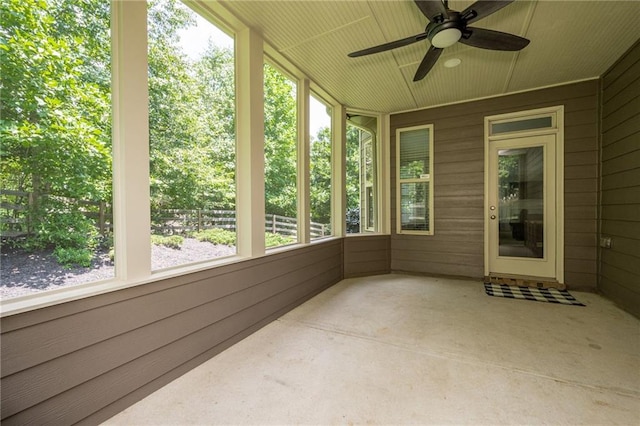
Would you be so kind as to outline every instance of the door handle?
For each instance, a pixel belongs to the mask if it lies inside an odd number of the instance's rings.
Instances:
[[[492,215],[489,217],[493,220],[497,219],[496,218],[496,215]]]

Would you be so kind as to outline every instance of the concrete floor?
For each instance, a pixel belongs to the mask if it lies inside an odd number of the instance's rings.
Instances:
[[[640,321],[596,294],[572,292],[586,307],[569,306],[485,296],[482,283],[476,281],[396,275],[380,276],[345,280],[104,423],[108,425],[257,424],[599,424],[640,425]]]

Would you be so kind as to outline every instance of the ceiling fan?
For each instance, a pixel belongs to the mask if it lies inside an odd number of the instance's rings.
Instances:
[[[421,12],[427,17],[430,22],[422,33],[409,37],[354,52],[347,55],[351,57],[357,57],[385,51],[405,46],[426,39],[430,40],[431,46],[425,55],[416,72],[413,81],[418,81],[424,78],[437,61],[444,48],[451,46],[458,41],[467,45],[480,48],[505,51],[518,51],[529,45],[529,40],[512,34],[481,28],[469,27],[468,24],[486,17],[508,5],[515,0],[496,1],[492,0],[479,0],[460,12],[455,11],[448,8],[448,0],[418,0],[414,0]]]

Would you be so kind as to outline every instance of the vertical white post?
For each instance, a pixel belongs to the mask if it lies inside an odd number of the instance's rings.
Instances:
[[[391,233],[391,208],[394,208],[390,201],[391,187],[390,164],[391,160],[390,153],[390,114],[381,114],[379,122],[378,165],[378,181],[382,183],[379,185],[378,208],[378,224],[380,233],[387,234]]]
[[[118,0],[112,3],[112,84],[113,124],[113,168],[115,265],[117,278],[129,281],[149,276],[151,268],[149,157],[148,85],[147,62],[147,3]]]
[[[236,205],[238,254],[242,256],[259,256],[265,253],[265,206],[264,183],[264,134],[263,41],[259,34],[250,29],[244,29],[236,36],[236,60],[237,138]]]
[[[308,79],[301,79],[298,83],[297,99],[298,111],[298,177],[297,181],[298,185],[298,220],[297,224],[298,242],[303,243],[310,243],[310,196],[309,192],[310,184],[310,113],[309,109],[310,101],[310,83]]]
[[[332,222],[332,234],[335,236],[344,236],[346,225],[346,166],[346,109],[343,105],[337,104],[332,107],[333,114],[332,121],[332,168],[331,208]]]

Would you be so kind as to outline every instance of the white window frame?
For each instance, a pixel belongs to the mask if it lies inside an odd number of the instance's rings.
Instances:
[[[349,123],[349,125],[371,134],[371,139],[364,144],[371,144],[373,164],[372,172],[374,175],[371,185],[361,184],[361,188],[364,192],[361,191],[361,203],[360,232],[357,233],[345,234],[347,237],[352,236],[359,236],[384,233],[383,229],[384,225],[385,210],[380,206],[383,204],[383,193],[382,165],[389,162],[383,158],[383,144],[380,142],[384,140],[382,133],[384,116],[379,113],[368,111],[348,109],[348,114],[362,115],[376,118],[376,128],[372,129],[363,127]],[[373,227],[366,226],[368,218],[368,201],[366,195],[366,187],[372,188],[374,203],[373,221],[374,223]],[[363,158],[363,152],[361,152],[359,161],[361,166],[361,181],[365,180],[362,176],[366,171],[362,170]],[[346,210],[342,214],[344,220]],[[346,174],[345,176],[345,186],[346,184]]]
[[[376,232],[378,222],[376,212],[377,198],[376,184],[377,186],[377,177],[376,173],[377,165],[376,145],[377,139],[374,134],[368,132],[371,136],[368,140],[364,142],[360,155],[361,172],[362,180],[361,188],[364,189],[361,194],[361,211],[364,211],[361,215],[361,234],[363,231],[369,233]],[[371,165],[372,173],[372,177],[371,181],[367,181],[367,167],[366,162],[367,154],[367,150],[371,150],[371,157],[373,164]],[[372,202],[369,198],[369,191],[371,191],[372,197]],[[370,210],[373,210],[373,217],[370,216]],[[371,221],[372,226],[368,226]]]
[[[433,187],[434,175],[433,164],[434,128],[433,124],[424,125],[400,128],[396,129],[396,234],[434,235],[434,215],[433,202],[434,194]],[[419,130],[428,129],[429,139],[426,143],[428,144],[429,162],[429,173],[418,178],[406,179],[401,179],[400,174],[401,133]],[[427,205],[428,211],[428,230],[402,230],[401,188],[402,184],[411,183],[424,183],[428,183],[429,192]]]
[[[343,227],[340,221],[336,220],[336,213],[344,204],[342,193],[341,189],[343,185],[342,177],[344,160],[342,160],[343,151],[342,146],[344,142],[345,128],[345,124],[346,120],[342,119],[344,107],[331,98],[329,95],[317,86],[310,84],[308,93],[306,106],[308,114],[306,118],[310,119],[310,111],[311,97],[332,110],[329,115],[331,122],[330,128],[331,140],[330,167],[331,171],[330,220],[331,234],[316,238],[311,238],[310,175],[310,170],[311,134],[306,135],[306,162],[304,170],[302,171],[305,175],[307,184],[306,203],[308,210],[306,215],[309,219],[308,225],[308,236],[309,242],[321,241],[329,238],[343,236]],[[310,129],[310,121],[306,121],[306,132],[309,133]]]

